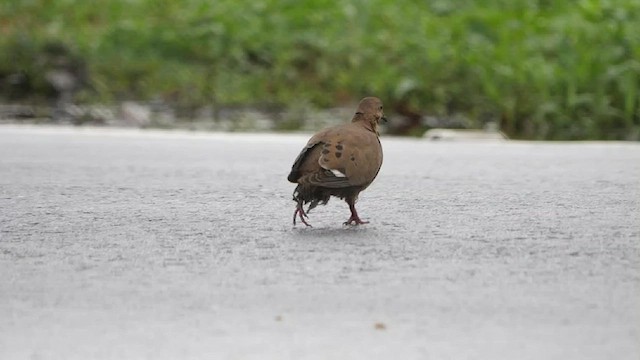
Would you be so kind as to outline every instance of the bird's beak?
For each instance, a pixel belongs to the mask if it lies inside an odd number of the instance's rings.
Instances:
[[[382,116],[381,119],[384,123],[387,123],[388,121],[386,117],[384,116]]]

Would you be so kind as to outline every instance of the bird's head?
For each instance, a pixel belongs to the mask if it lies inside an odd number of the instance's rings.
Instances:
[[[388,120],[384,117],[382,101],[376,97],[364,97],[360,102],[357,109],[352,121],[353,122],[363,121],[366,127],[378,134],[378,126],[380,123],[380,121],[386,122]]]

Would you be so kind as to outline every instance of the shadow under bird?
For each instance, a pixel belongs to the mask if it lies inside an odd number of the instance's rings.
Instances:
[[[307,226],[311,226],[307,221],[309,211],[320,204],[325,205],[332,195],[345,200],[352,214],[344,225],[357,225],[369,223],[360,218],[355,207],[359,193],[367,188],[376,177],[382,165],[383,155],[378,128],[380,121],[386,121],[381,100],[375,97],[367,97],[361,100],[350,123],[327,128],[317,133],[311,138],[295,160],[288,178],[290,182],[298,184],[293,193],[293,200],[297,203],[293,218],[294,226],[298,217]],[[306,211],[302,208],[306,203],[310,205]]]

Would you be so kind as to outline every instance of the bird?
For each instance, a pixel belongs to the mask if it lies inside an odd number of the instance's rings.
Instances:
[[[312,136],[295,160],[287,178],[289,182],[297,184],[292,196],[297,205],[292,220],[295,227],[297,218],[307,226],[311,226],[308,222],[308,212],[320,204],[325,205],[332,196],[345,200],[349,207],[351,215],[344,225],[360,225],[369,223],[360,218],[355,207],[358,195],[372,183],[379,173],[383,160],[383,153],[379,135],[379,124],[387,121],[384,115],[382,101],[376,97],[365,97],[359,103],[350,123],[330,127],[320,131]],[[302,207],[309,203],[307,211]]]

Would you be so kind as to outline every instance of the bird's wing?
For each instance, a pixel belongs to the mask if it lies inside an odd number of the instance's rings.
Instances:
[[[331,188],[339,188],[355,186],[365,186],[372,182],[381,166],[382,160],[382,153],[379,140],[375,134],[355,124],[346,124],[327,129],[318,133],[312,137],[295,160],[288,178],[292,182],[303,181],[313,185]]]
[[[370,184],[376,176],[382,163],[382,150],[377,136],[372,132],[367,130],[362,127],[355,124],[348,124],[348,125],[337,127],[327,133],[322,143],[322,147],[318,161],[320,167],[331,172],[334,176],[347,181],[349,186],[361,186]]]
[[[295,183],[297,182],[301,176],[312,172],[314,172],[322,170],[315,160],[320,156],[320,150],[325,132],[326,130],[318,133],[312,137],[301,151],[294,161],[290,174],[288,176],[288,181]]]
[[[309,159],[309,155],[313,150],[319,143],[313,143],[309,142],[301,151],[295,160],[291,170],[287,178],[289,182],[296,183],[303,173],[302,169],[305,164],[305,160]]]

